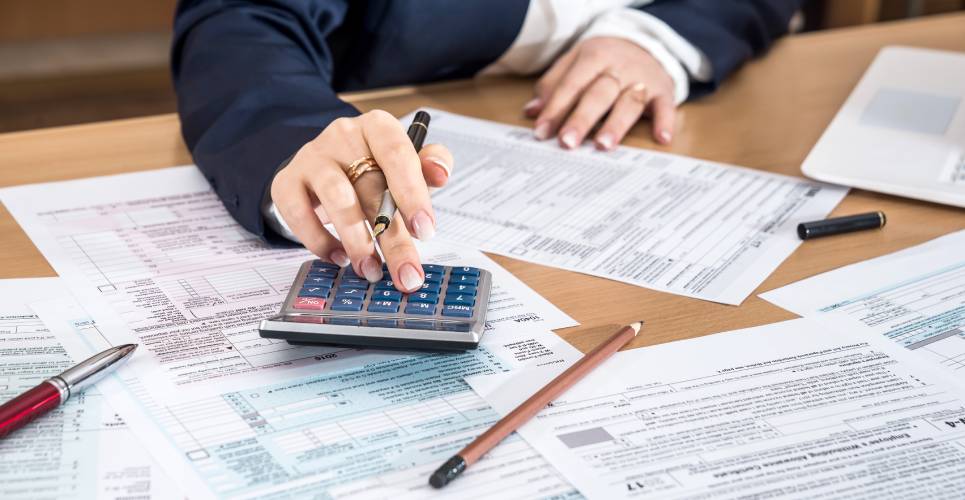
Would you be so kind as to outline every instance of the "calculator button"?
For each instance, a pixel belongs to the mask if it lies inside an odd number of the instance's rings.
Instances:
[[[350,287],[366,289],[371,285],[367,280],[362,279],[362,280],[351,278],[343,278],[340,282],[339,287]]]
[[[365,298],[366,290],[361,288],[353,287],[340,287],[336,292],[336,299],[344,298],[348,298],[357,299],[361,300]]]
[[[471,306],[452,304],[448,304],[443,307],[442,313],[444,316],[467,317],[467,318],[472,316],[473,309]]]
[[[419,290],[421,292],[429,292],[438,294],[441,290],[441,283],[435,283],[425,282]]]
[[[324,298],[328,297],[331,287],[315,286],[303,286],[300,290],[298,294],[299,297],[309,297]]]
[[[464,284],[468,285],[477,286],[479,279],[477,276],[463,275],[454,275],[450,276],[449,285]]]
[[[342,274],[343,280],[344,278],[357,279],[364,280],[364,277],[356,274],[353,267],[350,266],[345,268]]]
[[[377,282],[374,287],[376,291],[389,290],[396,290],[393,280],[382,280]]]
[[[453,267],[451,273],[453,275],[465,275],[479,277],[480,273],[479,269],[471,267]]]
[[[405,310],[405,314],[426,315],[433,315],[435,311],[435,304],[427,303],[415,303],[409,302]]]
[[[322,298],[308,297],[297,297],[292,306],[294,309],[305,310],[320,310],[324,309],[326,301]]]
[[[477,292],[477,288],[473,285],[461,284],[456,285],[454,284],[450,284],[447,289],[447,294],[462,294],[466,295],[475,296]]]
[[[423,303],[434,304],[438,302],[438,294],[430,292],[416,292],[408,295],[408,303]]]
[[[312,277],[316,277],[335,278],[338,274],[337,270],[318,268],[320,269],[310,269],[306,275]]]
[[[443,273],[433,272],[425,272],[425,283],[441,283],[443,277]]]
[[[442,276],[445,272],[445,267],[441,265],[423,264],[422,266],[425,273],[437,273]]]
[[[394,290],[382,290],[380,291],[376,291],[373,295],[373,300],[380,300],[397,301],[395,302],[401,301],[402,297],[401,292]]]
[[[383,300],[374,300],[369,303],[368,310],[369,312],[384,313],[397,313],[400,305],[399,301]]]
[[[353,298],[337,297],[331,306],[331,309],[337,311],[361,311],[362,307],[362,300]]]
[[[473,296],[464,294],[448,294],[445,296],[444,303],[446,305],[464,305],[470,307],[474,305],[475,299]]]
[[[337,265],[332,263],[325,262],[320,260],[316,260],[312,262],[311,267],[313,269],[331,269],[337,271],[341,268]]]
[[[331,278],[323,277],[306,277],[303,283],[303,286],[323,286],[332,287],[335,281]]]
[[[328,319],[331,324],[345,326],[361,326],[361,318],[343,317],[332,317]]]

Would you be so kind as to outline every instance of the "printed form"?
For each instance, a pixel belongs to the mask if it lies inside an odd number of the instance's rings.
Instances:
[[[796,178],[637,148],[621,147],[613,152],[598,152],[588,146],[574,151],[563,151],[553,141],[542,143],[533,139],[531,130],[430,110],[433,117],[427,140],[447,145],[459,164],[450,182],[432,195],[440,238],[523,260],[607,278],[671,293],[734,305],[741,303],[800,243],[795,228],[799,222],[823,219],[847,193],[846,189]]]
[[[310,257],[306,251],[268,249],[232,220],[199,172],[193,166],[141,173],[4,189],[0,197],[83,305],[56,299],[31,304],[71,353],[87,354],[118,343],[137,342],[142,346],[130,361],[101,383],[102,390],[172,477],[194,496],[326,495],[338,498],[391,498],[425,495],[429,473],[498,418],[494,411],[463,382],[466,375],[504,372],[529,364],[567,364],[580,354],[548,330],[576,323],[476,250],[436,244],[420,248],[426,262],[478,266],[493,271],[494,281],[486,332],[479,349],[451,355],[325,347],[298,347],[257,336],[257,321],[277,311],[301,262]],[[504,497],[575,495],[571,486],[518,437],[505,444],[449,494],[459,496],[491,494]]]
[[[180,496],[180,492],[164,475],[145,448],[141,447],[122,420],[117,416],[94,386],[73,396],[64,404],[0,441],[0,497],[5,499],[144,498],[168,499]],[[63,284],[56,278],[0,280],[0,401],[7,401],[75,364],[79,359],[72,358],[27,305],[29,301],[45,299],[64,294]]]
[[[965,493],[965,389],[958,381],[884,339],[847,330],[836,331],[804,318],[770,325],[619,352],[520,429],[520,433],[582,493],[592,499],[643,498],[703,499],[716,498],[792,498],[909,499],[962,498]],[[469,383],[503,415],[561,370],[553,367],[533,367],[502,376],[470,378]]]
[[[965,374],[965,231],[959,231],[908,249],[838,269],[762,294],[762,298],[799,315],[824,323],[836,329],[860,331],[886,338],[920,355],[925,359],[959,377]]]

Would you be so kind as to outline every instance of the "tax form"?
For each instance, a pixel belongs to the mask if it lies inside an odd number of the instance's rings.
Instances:
[[[72,354],[82,355],[125,342],[140,342],[139,354],[101,383],[116,408],[173,479],[194,497],[323,496],[342,498],[382,498],[426,495],[428,473],[494,421],[497,414],[462,381],[469,374],[502,372],[530,364],[567,364],[580,354],[548,330],[576,323],[476,250],[434,243],[419,248],[426,262],[484,267],[494,273],[486,333],[479,349],[463,353],[435,354],[328,347],[298,347],[257,336],[257,321],[277,311],[300,263],[311,256],[305,251],[269,249],[234,223],[197,169],[184,167],[135,174],[3,189],[0,197],[83,306],[59,298],[30,304]],[[455,496],[533,497],[575,494],[567,482],[521,439],[509,442],[470,479],[448,493]]]
[[[456,172],[447,185],[432,194],[439,238],[531,262],[612,279],[665,292],[728,304],[740,304],[800,243],[795,230],[799,222],[823,219],[847,193],[847,189],[760,171],[630,147],[621,147],[612,152],[600,152],[588,147],[566,152],[552,143],[533,140],[532,131],[430,109],[433,117],[427,140],[447,145],[456,159]]]
[[[762,294],[762,298],[801,316],[810,318],[838,329],[859,331],[889,339],[958,377],[965,375],[965,231],[959,231],[908,249],[838,269]]]
[[[166,479],[158,466],[144,448],[139,446],[127,426],[114,412],[94,386],[81,393],[74,395],[64,404],[0,441],[0,499],[143,498],[173,499],[180,494],[176,486]],[[61,282],[55,278],[0,280],[0,401],[9,400],[75,364],[78,359],[72,358],[27,305],[28,301],[50,298],[65,293]]]
[[[846,330],[837,331],[804,318],[770,325],[619,352],[518,431],[582,493],[591,499],[646,498],[704,499],[717,498],[823,498],[878,499],[961,498],[965,493],[965,386],[885,339]],[[561,370],[553,367],[536,367],[505,376],[470,378],[469,383],[503,414]]]

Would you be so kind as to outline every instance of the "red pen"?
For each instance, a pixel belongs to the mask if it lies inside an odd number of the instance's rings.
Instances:
[[[76,394],[102,377],[116,363],[126,358],[138,346],[135,344],[125,344],[104,351],[47,380],[0,406],[0,439],[67,401],[72,394]]]

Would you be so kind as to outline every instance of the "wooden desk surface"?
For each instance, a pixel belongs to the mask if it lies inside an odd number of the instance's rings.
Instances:
[[[680,110],[674,145],[661,148],[648,139],[647,123],[636,126],[627,144],[799,176],[799,166],[882,45],[899,44],[965,51],[965,13],[913,21],[794,36],[779,42],[767,57],[750,63],[712,96],[683,106]],[[739,308],[706,302],[495,256],[496,260],[583,325],[557,332],[580,349],[589,350],[617,325],[640,319],[648,321],[645,331],[632,345],[642,346],[789,319],[790,314],[758,298],[755,294],[851,263],[905,248],[965,227],[965,210],[860,191],[853,191],[833,213],[844,214],[883,209],[890,222],[882,231],[872,231],[807,242],[785,261]],[[78,178],[188,164],[192,161],[181,140],[176,115],[151,117],[0,135],[0,186]],[[519,109],[530,97],[532,81],[520,79],[488,79],[347,95],[361,109],[384,108],[400,116],[420,106],[430,106],[477,117],[528,126]],[[5,209],[0,209],[0,278],[54,276],[54,272]]]

